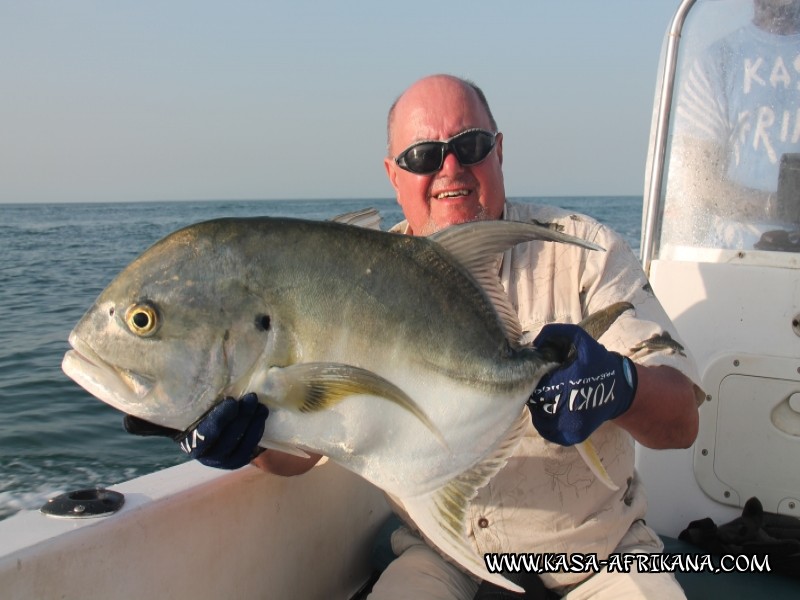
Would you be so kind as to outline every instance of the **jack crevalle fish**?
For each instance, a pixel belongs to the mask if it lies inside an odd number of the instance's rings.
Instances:
[[[286,451],[322,453],[396,498],[431,542],[477,576],[514,590],[521,589],[500,575],[490,573],[466,541],[466,505],[479,489],[505,464],[521,433],[520,413],[540,377],[557,365],[553,356],[520,344],[521,328],[497,275],[500,253],[521,242],[544,239],[597,249],[595,245],[534,224],[499,221],[476,222],[451,227],[428,238],[387,233],[340,223],[263,217],[207,221],[181,229],[153,245],[116,277],[69,335],[72,348],[64,357],[63,370],[90,393],[129,415],[183,432],[223,397],[255,392],[270,411],[261,445]],[[596,471],[609,479],[594,455]]]

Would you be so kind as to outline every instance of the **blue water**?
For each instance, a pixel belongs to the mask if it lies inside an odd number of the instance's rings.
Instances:
[[[217,217],[262,215],[322,219],[373,205],[382,212],[385,229],[402,218],[394,200],[354,200],[174,202],[123,204],[0,205],[0,520],[22,509],[37,508],[56,493],[92,486],[107,486],[184,461],[173,441],[157,438],[138,438],[122,430],[122,414],[93,398],[63,374],[60,367],[69,332],[113,276],[153,242],[186,224]],[[518,200],[554,204],[592,216],[618,230],[638,253],[641,215],[641,197],[564,197],[555,199],[529,198]]]

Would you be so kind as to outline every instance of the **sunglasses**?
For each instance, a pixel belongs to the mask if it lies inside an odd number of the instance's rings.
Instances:
[[[462,166],[471,166],[479,163],[487,157],[494,147],[496,143],[497,134],[481,129],[469,129],[443,141],[425,141],[414,143],[393,159],[399,167],[409,172],[421,175],[426,175],[434,173],[440,170],[447,155],[452,152]]]

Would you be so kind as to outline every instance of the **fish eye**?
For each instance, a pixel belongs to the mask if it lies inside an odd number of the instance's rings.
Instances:
[[[127,308],[125,321],[130,330],[135,334],[144,337],[151,335],[155,332],[159,323],[158,314],[154,306],[146,302],[144,303],[137,303]]]
[[[271,320],[269,315],[258,315],[255,320],[256,328],[262,331],[269,331],[271,324]]]

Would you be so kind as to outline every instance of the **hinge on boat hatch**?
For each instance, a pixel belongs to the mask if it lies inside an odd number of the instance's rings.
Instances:
[[[40,508],[41,512],[49,516],[63,518],[91,518],[107,516],[116,512],[124,505],[124,497],[121,493],[101,488],[90,488],[68,492],[52,498]]]

